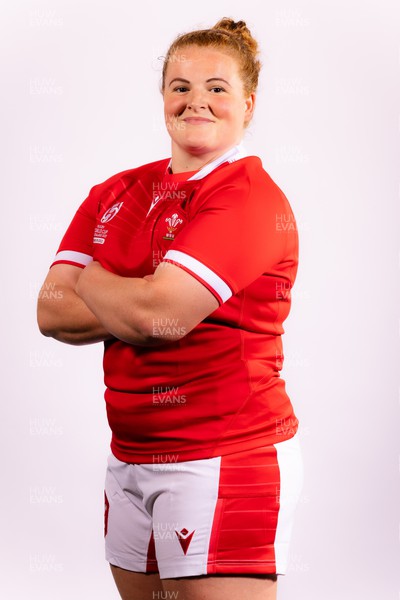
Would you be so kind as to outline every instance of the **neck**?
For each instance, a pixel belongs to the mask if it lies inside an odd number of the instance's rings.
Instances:
[[[199,170],[216,159],[221,156],[236,144],[209,152],[200,152],[193,154],[184,151],[172,142],[171,163],[171,167],[172,173],[177,173],[194,171]]]

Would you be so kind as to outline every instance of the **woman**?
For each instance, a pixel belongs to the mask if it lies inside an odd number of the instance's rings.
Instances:
[[[178,37],[169,49],[164,63],[162,85],[166,125],[172,141],[172,157],[120,173],[93,187],[64,236],[43,288],[51,285],[61,291],[62,300],[38,298],[38,323],[43,334],[70,344],[87,344],[103,340],[107,415],[113,435],[105,485],[105,526],[106,556],[123,600],[153,599],[167,593],[188,600],[231,598],[275,599],[277,575],[285,573],[294,509],[301,489],[302,469],[295,414],[279,373],[282,365],[282,324],[290,309],[290,291],[297,272],[298,242],[296,230],[281,225],[295,220],[287,199],[263,169],[259,157],[247,156],[240,142],[253,114],[260,66],[256,44],[244,22],[222,19],[212,29],[191,32]]]

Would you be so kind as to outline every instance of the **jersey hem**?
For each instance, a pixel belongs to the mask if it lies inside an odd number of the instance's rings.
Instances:
[[[227,444],[219,444],[217,447],[213,446],[176,452],[173,448],[161,452],[154,450],[150,453],[127,452],[119,449],[117,443],[112,439],[110,446],[111,451],[116,458],[121,461],[126,463],[145,464],[153,464],[161,470],[171,463],[171,455],[179,457],[174,462],[178,463],[187,461],[214,458],[248,450],[252,450],[266,446],[271,446],[275,444],[289,440],[297,433],[299,424],[291,428],[290,433],[265,437],[263,436],[244,441]],[[163,461],[164,457],[167,460]]]

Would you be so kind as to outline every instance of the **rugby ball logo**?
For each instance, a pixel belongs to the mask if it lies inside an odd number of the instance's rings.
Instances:
[[[101,223],[106,223],[110,221],[114,218],[121,208],[124,202],[120,202],[115,204],[107,210],[104,214],[101,219]]]

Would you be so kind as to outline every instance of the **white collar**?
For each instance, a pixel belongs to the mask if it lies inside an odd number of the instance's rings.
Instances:
[[[232,148],[216,159],[210,163],[206,165],[186,181],[198,180],[202,179],[223,163],[227,162],[231,163],[247,156],[247,153],[242,144],[240,143]],[[170,168],[172,162],[171,158],[167,168]]]

